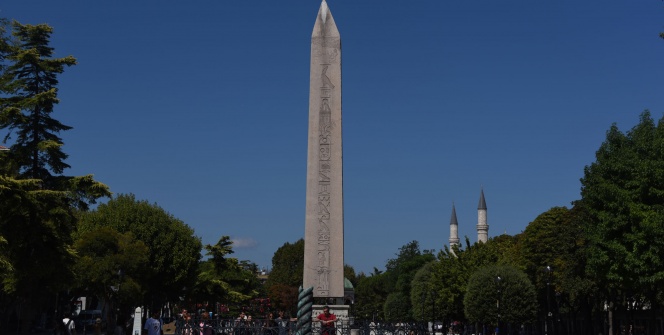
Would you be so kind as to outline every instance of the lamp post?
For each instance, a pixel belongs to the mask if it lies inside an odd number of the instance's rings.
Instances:
[[[436,325],[435,318],[435,301],[436,295],[435,291],[432,290],[431,292],[432,304],[432,333],[435,335],[436,329],[435,330]]]
[[[548,335],[548,325],[551,314],[550,307],[550,284],[551,274],[552,270],[550,266],[546,266],[545,270],[546,270],[547,274],[546,277],[547,283],[546,281],[547,307],[547,313],[545,319],[545,335]]]
[[[424,310],[424,305],[426,297],[426,291],[423,291],[421,295],[421,308],[422,312],[421,313],[421,321],[424,322],[424,315],[425,317]]]
[[[117,325],[117,321],[119,313],[120,304],[119,303],[120,300],[119,293],[124,274],[124,272],[121,268],[117,272],[118,282],[117,286],[111,286],[112,293],[111,298],[110,304],[112,304],[112,308],[109,308],[106,318],[108,330],[111,331]]]
[[[560,313],[560,309],[561,297],[562,293],[556,289],[555,294],[555,302],[556,304],[554,309],[554,313],[556,313],[556,316],[555,321],[552,325],[552,327],[554,334],[555,334],[559,333],[560,329],[563,329],[561,322]]]
[[[498,275],[495,279],[497,290],[497,300],[496,304],[497,310],[497,320],[496,335],[498,335],[500,331],[500,326],[501,312],[500,308],[501,296],[501,282],[502,278]]]

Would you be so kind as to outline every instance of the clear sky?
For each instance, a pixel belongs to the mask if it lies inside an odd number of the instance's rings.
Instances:
[[[462,235],[476,242],[477,206],[482,186],[488,207],[489,236],[520,233],[536,216],[554,206],[567,206],[579,197],[583,167],[593,162],[595,153],[613,121],[624,131],[634,127],[642,110],[649,109],[657,120],[664,114],[664,41],[657,35],[664,30],[664,2],[657,0],[416,0],[328,0],[342,38],[345,234],[345,262],[364,272],[381,269],[402,245],[416,239],[422,248],[439,250],[448,243],[451,206],[455,203]],[[304,236],[310,39],[320,0],[41,1],[5,0],[0,5],[0,16],[32,24],[47,23],[56,29],[51,41],[57,56],[75,55],[79,63],[60,76],[59,104],[53,116],[74,129],[63,134],[71,176],[91,173],[117,193],[128,193],[157,204],[193,228],[204,243],[214,244],[224,234],[235,239],[235,256],[269,268],[275,249]]]

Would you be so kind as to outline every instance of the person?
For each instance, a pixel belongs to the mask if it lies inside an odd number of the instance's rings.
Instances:
[[[66,313],[66,314],[62,321],[64,328],[64,335],[76,335],[75,323],[71,317],[71,313]]]
[[[275,328],[276,324],[276,322],[274,318],[273,313],[269,312],[267,316],[264,323],[263,324],[263,334],[266,335],[271,335],[273,332]]]
[[[93,326],[93,334],[96,335],[101,335],[102,329],[102,322],[101,318],[96,318],[95,323]]]
[[[118,317],[116,327],[115,327],[113,335],[125,335],[125,331],[124,328],[126,324],[125,318],[123,317]]]
[[[288,319],[284,317],[284,312],[279,310],[278,315],[278,316],[275,320],[278,326],[279,332],[278,330],[278,335],[286,335],[288,332]]]
[[[157,311],[153,311],[150,318],[149,317],[144,326],[144,329],[147,333],[147,335],[163,335],[163,332],[161,322],[159,319],[159,312]]]
[[[182,329],[182,334],[187,335],[192,335],[193,333],[191,316],[186,309],[182,309],[182,325],[183,331]]]
[[[323,313],[319,314],[317,317],[321,324],[321,335],[335,335],[335,326],[336,316],[329,311],[329,306],[323,306]]]
[[[245,329],[246,327],[246,322],[247,318],[246,314],[242,311],[236,320],[235,325],[235,331],[234,335],[245,335],[246,331]]]
[[[199,324],[200,330],[200,335],[213,335],[214,331],[213,327],[210,324],[209,317],[209,313],[205,312],[204,311],[201,315],[201,319]]]

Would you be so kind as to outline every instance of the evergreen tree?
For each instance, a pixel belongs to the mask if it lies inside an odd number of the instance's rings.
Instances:
[[[215,245],[205,245],[206,255],[210,257],[208,260],[201,262],[199,269],[199,273],[192,292],[192,301],[218,301],[232,307],[248,303],[251,298],[255,298],[258,294],[258,289],[260,285],[256,276],[257,267],[255,264],[246,262],[239,262],[237,258],[227,256],[233,253],[232,246],[233,243],[229,236],[222,236]]]
[[[7,130],[4,143],[16,136],[9,152],[3,152],[0,161],[0,241],[7,240],[6,248],[0,249],[4,255],[11,271],[3,274],[0,307],[17,310],[22,319],[24,333],[29,330],[28,324],[40,307],[51,312],[58,308],[52,304],[56,292],[67,290],[72,286],[75,257],[72,248],[72,235],[76,227],[76,209],[86,209],[100,197],[111,195],[107,186],[97,182],[90,176],[72,177],[61,175],[68,166],[65,162],[67,156],[62,150],[62,141],[58,136],[59,132],[71,129],[50,116],[57,102],[57,76],[62,73],[65,67],[75,64],[74,57],[52,58],[53,50],[49,45],[52,28],[44,24],[33,26],[14,22],[10,25],[0,25],[0,129]]]
[[[18,43],[10,51],[7,59],[11,62],[3,72],[6,85],[4,89],[8,96],[2,99],[3,110],[0,114],[0,128],[5,128],[10,131],[5,137],[5,143],[15,131],[16,140],[11,149],[19,164],[21,177],[39,179],[46,183],[50,183],[54,174],[60,174],[70,166],[64,162],[67,156],[62,149],[62,139],[57,135],[62,131],[70,130],[71,127],[63,124],[51,116],[55,105],[59,102],[57,98],[57,75],[64,73],[64,68],[76,64],[76,59],[71,56],[60,58],[52,58],[54,49],[48,45],[53,29],[46,24],[34,25],[24,25],[14,21],[13,34]]]

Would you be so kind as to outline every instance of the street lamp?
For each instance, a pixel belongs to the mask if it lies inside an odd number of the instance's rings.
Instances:
[[[549,319],[551,315],[550,306],[550,286],[551,274],[552,270],[550,266],[547,265],[545,269],[547,273],[546,280],[547,280],[546,284],[546,288],[547,292],[546,291],[547,297],[547,314],[545,318],[545,335],[548,335],[548,327]]]
[[[426,297],[426,291],[423,291],[421,295],[421,311],[422,309],[421,317],[421,321],[424,322],[424,315],[425,317],[424,310],[424,305]]]
[[[500,321],[501,317],[500,310],[501,290],[501,282],[502,278],[498,275],[495,279],[496,284],[497,288],[497,295],[498,293],[496,307],[497,305],[497,320],[496,335],[498,335],[500,331]]]
[[[112,286],[110,287],[113,293],[111,296],[111,301],[108,303],[112,304],[109,309],[106,316],[107,321],[107,325],[109,328],[109,330],[114,328],[117,324],[118,317],[120,310],[119,302],[120,298],[119,294],[121,283],[123,279],[124,275],[124,271],[120,268],[117,272],[118,282],[117,286]]]
[[[436,295],[435,291],[432,290],[431,292],[432,304],[432,331],[434,335],[435,333],[435,329],[436,325],[435,318],[435,301]]]

